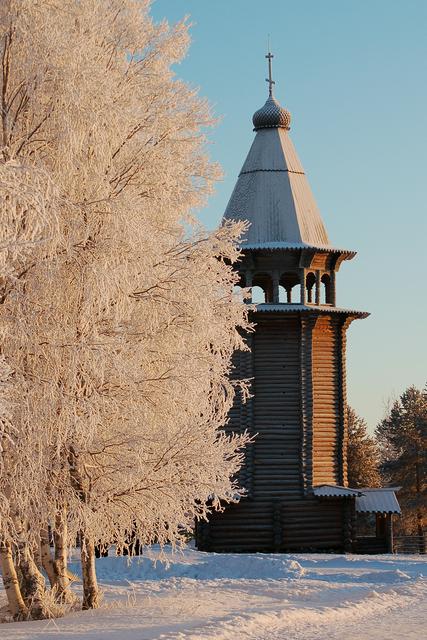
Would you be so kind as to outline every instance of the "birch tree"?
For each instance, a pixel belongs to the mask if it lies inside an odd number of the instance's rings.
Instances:
[[[232,351],[244,347],[238,329],[248,329],[246,307],[232,294],[236,278],[231,265],[238,257],[237,243],[243,225],[228,225],[210,234],[199,228],[191,213],[205,202],[219,171],[206,157],[203,128],[213,122],[208,105],[193,89],[176,78],[170,68],[185,55],[189,40],[187,24],[153,24],[147,0],[65,0],[59,4],[36,0],[11,0],[2,7],[3,95],[3,165],[14,162],[46,177],[51,193],[46,199],[49,251],[22,267],[3,303],[4,359],[11,372],[7,381],[8,421],[15,433],[9,450],[14,473],[25,464],[32,447],[32,461],[8,495],[3,483],[1,500],[6,501],[11,515],[1,533],[17,553],[20,540],[29,555],[49,523],[58,538],[57,579],[61,592],[67,590],[63,549],[81,535],[84,608],[97,607],[99,597],[94,568],[94,545],[114,543],[121,549],[134,534],[143,544],[179,542],[194,517],[206,517],[208,498],[214,509],[240,494],[234,479],[247,436],[226,437],[222,431],[235,389],[228,376]],[[9,601],[18,615],[32,615],[17,603],[17,589]],[[38,238],[37,231],[30,231],[31,243]],[[35,509],[43,497],[43,509]]]

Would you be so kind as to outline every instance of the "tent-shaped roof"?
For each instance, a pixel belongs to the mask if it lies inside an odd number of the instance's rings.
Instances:
[[[303,168],[289,135],[290,115],[271,95],[263,107],[255,113],[253,120],[257,133],[237,181],[224,215],[224,219],[246,220],[251,223],[244,239],[245,243],[252,248],[267,248],[273,244],[285,249],[292,245],[309,245],[326,249],[331,248],[326,230]]]

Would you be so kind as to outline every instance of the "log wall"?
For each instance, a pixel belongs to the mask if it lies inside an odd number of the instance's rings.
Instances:
[[[343,396],[344,390],[342,353],[343,321],[331,315],[312,313],[256,313],[254,319],[257,325],[252,338],[251,353],[236,354],[234,376],[239,377],[253,377],[252,398],[245,406],[238,397],[230,414],[228,429],[235,431],[249,430],[256,435],[255,443],[249,447],[239,479],[249,494],[237,504],[227,506],[224,512],[212,514],[208,524],[199,525],[197,529],[197,544],[200,549],[216,551],[259,551],[340,550],[344,548],[348,529],[349,511],[346,498],[318,500],[312,493],[313,484],[329,483],[340,484],[343,467]]]
[[[333,318],[329,316],[323,316],[317,319],[312,336],[312,374],[313,396],[313,446],[312,450],[313,468],[313,484],[340,484],[340,463],[339,459],[340,433],[340,402],[341,386],[339,378],[339,354],[338,350],[339,334],[339,328]]]

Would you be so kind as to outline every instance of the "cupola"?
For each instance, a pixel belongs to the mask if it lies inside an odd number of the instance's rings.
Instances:
[[[342,261],[353,257],[355,252],[332,246],[305,172],[289,134],[291,119],[289,111],[283,107],[273,95],[272,62],[273,55],[268,53],[269,76],[267,80],[269,87],[269,94],[264,106],[257,110],[253,117],[255,137],[239,175],[224,215],[224,220],[240,220],[250,222],[241,244],[244,254],[239,266],[242,286],[263,290],[260,299],[254,295],[254,302],[262,301],[268,305],[282,304],[315,307],[336,307],[336,288],[335,275]]]

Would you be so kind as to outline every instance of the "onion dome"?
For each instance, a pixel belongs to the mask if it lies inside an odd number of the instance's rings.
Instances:
[[[255,112],[252,119],[255,131],[265,128],[283,128],[289,131],[291,120],[291,114],[279,104],[277,100],[270,94],[266,102],[263,107]]]

